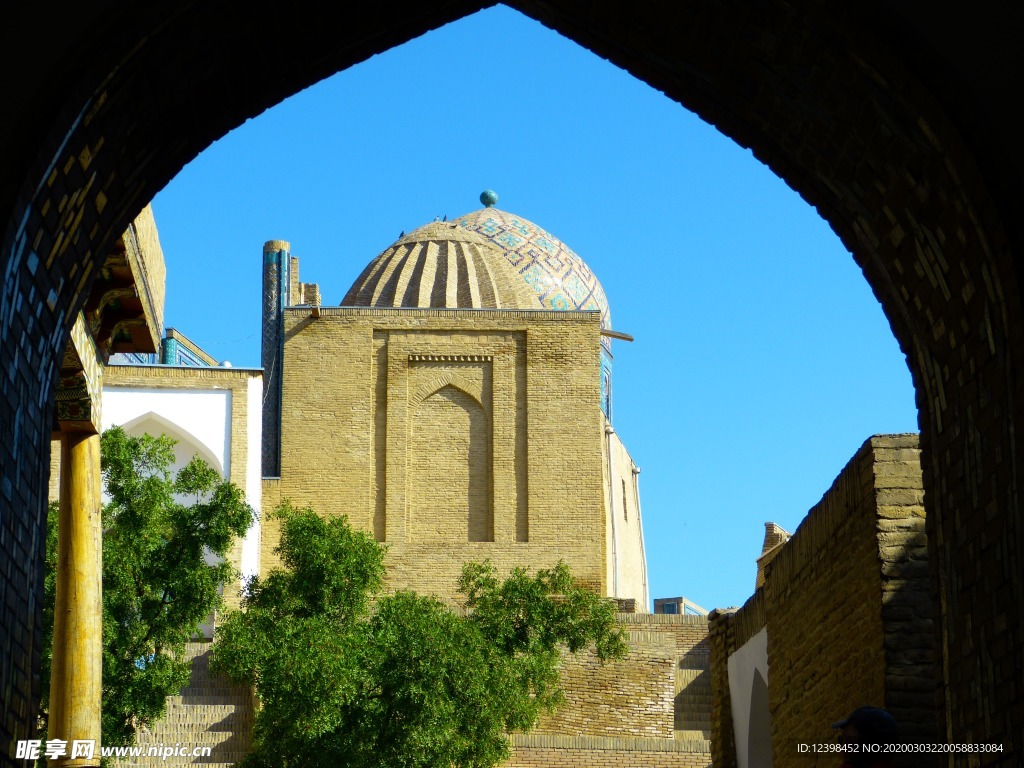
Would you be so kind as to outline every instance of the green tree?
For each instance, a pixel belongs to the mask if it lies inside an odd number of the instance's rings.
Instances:
[[[241,764],[246,768],[310,768],[346,766],[353,768],[485,768],[509,758],[509,733],[529,731],[543,712],[551,711],[564,699],[558,682],[561,651],[575,652],[592,646],[601,660],[623,657],[627,647],[614,621],[614,604],[576,586],[564,563],[531,576],[521,568],[502,581],[491,564],[468,564],[458,586],[466,599],[464,616],[432,598],[406,592],[382,596],[384,548],[366,533],[353,530],[345,518],[320,519],[311,509],[296,510],[285,504],[275,513],[283,519],[279,553],[285,568],[249,583],[241,611],[232,613],[219,628],[211,665],[240,683],[255,685],[261,702],[254,727],[254,752]]]
[[[101,457],[104,486],[109,499],[102,512],[103,538],[103,605],[102,720],[103,739],[106,744],[125,745],[133,743],[135,726],[150,724],[164,714],[167,696],[175,693],[189,681],[190,664],[177,660],[210,612],[222,605],[220,587],[235,575],[227,561],[211,565],[206,562],[207,551],[223,557],[234,539],[245,534],[254,514],[239,490],[196,456],[172,478],[174,441],[167,437],[133,437],[116,427],[101,435]],[[47,634],[44,638],[41,720],[45,723],[52,658],[52,626],[55,598],[58,525],[57,504],[51,504],[48,523],[44,618]]]

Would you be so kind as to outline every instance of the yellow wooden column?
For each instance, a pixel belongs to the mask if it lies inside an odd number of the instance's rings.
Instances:
[[[66,754],[51,761],[52,766],[99,766],[101,726],[102,646],[102,561],[100,435],[94,433],[67,432],[62,435],[61,490],[58,536],[58,557],[48,738],[67,741]],[[75,756],[74,741],[94,741],[92,758]]]

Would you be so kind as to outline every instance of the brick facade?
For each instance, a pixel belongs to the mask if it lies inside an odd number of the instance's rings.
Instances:
[[[322,308],[316,318],[306,309],[286,310],[281,439],[281,479],[270,493],[329,515],[346,514],[355,525],[371,531],[388,546],[388,584],[452,599],[463,562],[489,559],[504,573],[517,566],[549,567],[563,559],[582,583],[607,595],[603,457],[603,419],[599,406],[599,314],[592,312]],[[276,565],[277,522],[270,519],[264,530],[262,573]]]
[[[707,621],[704,617],[631,614],[619,614],[618,619],[627,633],[629,653],[625,659],[601,664],[590,651],[567,658],[562,669],[562,681],[568,703],[553,716],[545,717],[533,734],[629,738],[673,739],[685,724],[682,692],[692,684],[695,691],[706,681],[697,677],[708,669]],[[693,740],[689,734],[679,734],[680,739]]]

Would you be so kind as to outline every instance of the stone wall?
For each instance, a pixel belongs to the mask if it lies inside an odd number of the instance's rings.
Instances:
[[[717,611],[712,615],[710,633],[715,731],[713,737],[716,768],[736,765],[725,663],[728,656],[764,626],[768,632],[769,699],[774,766],[833,765],[835,756],[797,756],[796,743],[835,742],[830,725],[860,705],[886,706],[898,720],[905,740],[932,741],[937,735],[935,648],[929,589],[923,496],[917,435],[874,436],[864,444],[795,533],[766,567],[764,587],[738,611]]]

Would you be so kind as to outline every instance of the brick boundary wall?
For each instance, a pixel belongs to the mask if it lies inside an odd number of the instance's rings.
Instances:
[[[709,615],[709,638],[711,673],[712,703],[712,716],[711,751],[713,765],[717,768],[736,768],[737,763],[727,663],[729,655],[736,649],[732,618],[737,608],[714,609]]]
[[[872,438],[876,526],[881,582],[881,613],[886,661],[885,676],[885,705],[901,724],[903,738],[907,741],[927,743],[940,740],[936,710],[941,706],[939,666],[930,578],[923,485],[920,467],[919,441],[916,435],[894,435]]]
[[[636,737],[673,739],[676,651],[671,638],[660,633],[630,631],[626,627],[629,652],[625,659],[601,662],[590,649],[571,656],[563,655],[561,667],[561,682],[567,702],[553,714],[543,716],[532,734],[558,735],[573,734],[614,739]]]
[[[938,740],[936,654],[918,441],[917,435],[874,436],[864,443],[766,570],[765,584],[742,608],[714,611],[710,617],[713,711],[712,752],[716,768],[733,768],[737,765],[727,667],[728,657],[765,626],[768,630],[769,694],[774,766],[833,765],[835,756],[798,756],[794,744],[835,741],[829,725],[860,705],[885,706],[898,719],[904,741],[931,742]],[[915,764],[936,764],[921,758]]]
[[[513,735],[513,757],[503,768],[640,768],[711,768],[712,761],[703,742],[690,742],[671,739],[651,739],[578,737],[539,735]]]
[[[758,589],[741,608],[716,609],[709,614],[709,638],[712,696],[712,732],[711,737],[712,755],[715,768],[735,768],[737,761],[731,705],[731,695],[728,676],[728,657],[766,626],[763,590]]]
[[[789,542],[767,568],[764,588],[768,638],[768,683],[774,768],[796,765],[832,766],[836,762],[834,754],[802,758],[796,752],[796,743],[826,743],[836,741],[830,725],[860,705],[884,705],[884,646],[880,611],[881,587],[874,528],[872,457],[869,441],[857,452],[816,506],[812,508]]]
[[[680,675],[708,669],[708,622],[704,616],[618,613],[615,620],[626,633],[629,652],[625,659],[600,663],[590,650],[564,657],[560,676],[567,703],[553,715],[544,716],[528,737],[562,739],[570,737],[604,739],[602,749],[612,749],[606,745],[623,740],[682,742],[708,752],[711,746],[705,738],[688,738],[697,734],[675,732],[681,707],[693,702],[680,702],[678,698],[687,696],[690,678],[679,679]]]

